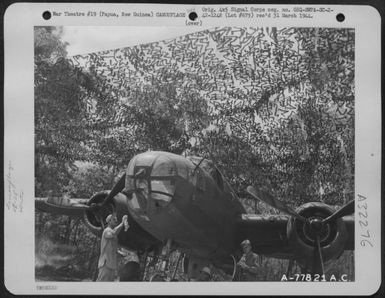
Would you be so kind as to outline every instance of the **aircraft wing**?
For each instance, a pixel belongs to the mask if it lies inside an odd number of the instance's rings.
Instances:
[[[101,236],[104,227],[106,223],[105,218],[114,211],[119,221],[124,215],[128,215],[129,230],[120,232],[118,236],[119,244],[124,247],[135,250],[140,250],[150,248],[161,244],[161,242],[155,238],[148,232],[142,228],[130,214],[127,205],[127,197],[123,194],[119,193],[114,195],[110,201],[103,205],[104,201],[112,191],[106,190],[95,194],[89,199],[79,198],[81,199],[63,197],[43,198],[35,198],[35,210],[52,214],[65,215],[77,218],[82,217],[86,226],[90,232],[99,237]]]
[[[253,245],[253,248],[256,253],[260,253],[266,255],[282,256],[291,255],[295,252],[292,246],[289,242],[289,221],[291,217],[287,215],[269,215],[247,214],[243,214],[236,223],[235,242],[239,244],[245,239],[249,239]],[[346,216],[341,219],[344,224],[347,237],[344,246],[344,250],[354,250],[354,216]]]
[[[245,239],[250,239],[253,249],[255,253],[277,258],[291,259],[295,259],[307,265],[306,266],[312,268],[310,264],[315,260],[313,242],[309,241],[306,235],[301,234],[303,229],[305,234],[307,228],[294,226],[292,217],[287,215],[270,215],[242,214],[241,218],[236,222],[236,233],[235,240],[238,245]],[[335,226],[338,230],[334,235],[331,227],[327,232],[329,234],[321,234],[324,236],[320,242],[321,247],[320,252],[324,258],[333,259],[337,258],[346,250],[354,250],[354,216],[345,216],[341,218],[340,223]]]
[[[50,198],[35,198],[35,209],[41,211],[55,214],[66,215],[74,217],[78,217],[83,216],[85,210],[89,209],[87,203],[90,199],[83,199],[71,198],[71,199],[63,197],[52,197]]]
[[[243,240],[248,239],[252,242],[253,250],[256,253],[266,255],[292,255],[292,251],[290,247],[286,233],[289,216],[283,215],[269,215],[247,214],[243,214],[236,223],[235,242],[239,245]]]

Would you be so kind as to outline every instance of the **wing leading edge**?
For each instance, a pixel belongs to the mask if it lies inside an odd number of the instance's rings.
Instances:
[[[270,256],[285,257],[285,256],[290,257],[292,254],[286,234],[287,224],[290,216],[282,215],[267,215],[247,214],[243,214],[236,223],[235,245],[239,245],[244,239],[248,239],[252,242],[253,251],[256,253]]]
[[[67,215],[73,217],[78,217],[83,216],[85,210],[89,209],[87,203],[90,199],[71,199],[63,197],[52,197],[50,198],[35,198],[35,209],[44,212],[63,215]]]
[[[241,218],[237,219],[234,241],[234,245],[235,247],[241,243],[244,239],[248,239],[251,241],[254,252],[268,256],[280,258],[293,258],[296,253],[290,245],[287,232],[290,216],[284,215],[268,215],[246,214],[242,214]],[[354,216],[345,216],[342,219],[346,227],[347,237],[344,248],[344,250],[354,250]]]

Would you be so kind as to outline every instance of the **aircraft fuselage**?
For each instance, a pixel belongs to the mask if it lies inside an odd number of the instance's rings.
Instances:
[[[228,255],[234,248],[234,221],[245,211],[239,200],[231,191],[219,172],[213,174],[208,172],[189,159],[172,153],[151,151],[140,154],[131,160],[127,168],[125,186],[122,193],[126,195],[114,200],[118,214],[128,212],[140,226],[161,241],[172,240],[188,253],[201,257],[208,258],[212,256]]]

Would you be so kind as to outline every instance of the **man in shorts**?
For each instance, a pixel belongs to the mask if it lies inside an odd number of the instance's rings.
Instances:
[[[97,281],[114,281],[117,276],[117,268],[118,264],[117,259],[118,244],[118,240],[117,236],[122,229],[124,225],[128,226],[127,220],[128,216],[124,215],[122,218],[122,222],[118,225],[118,221],[115,214],[111,214],[106,217],[107,226],[104,230],[101,239],[100,255],[98,263],[98,276]]]

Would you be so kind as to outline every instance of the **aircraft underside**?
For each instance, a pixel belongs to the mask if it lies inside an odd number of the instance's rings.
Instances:
[[[237,262],[241,255],[239,244],[245,239],[249,239],[256,254],[285,259],[295,259],[301,267],[313,273],[323,273],[325,264],[337,259],[343,251],[354,249],[354,219],[349,216],[354,210],[354,204],[350,202],[338,210],[320,202],[307,203],[294,210],[274,198],[271,194],[249,187],[248,191],[252,196],[281,211],[283,214],[266,215],[247,214],[236,195],[217,168],[209,161],[196,157],[188,158],[165,152],[155,152],[141,153],[131,160],[124,175],[120,178],[111,191],[103,191],[96,194],[90,199],[82,203],[72,200],[36,200],[36,206],[39,210],[83,217],[90,231],[100,236],[106,224],[104,220],[108,214],[115,213],[119,221],[124,216],[128,216],[129,230],[119,232],[118,239],[121,246],[135,251],[147,261],[147,257],[152,254],[153,259],[163,258],[176,249],[183,254],[184,269],[188,277],[194,279],[203,266],[221,267],[227,275],[234,277]]]

